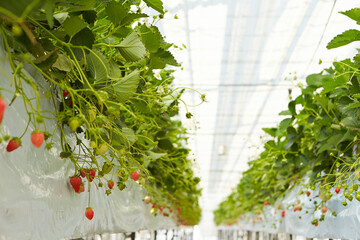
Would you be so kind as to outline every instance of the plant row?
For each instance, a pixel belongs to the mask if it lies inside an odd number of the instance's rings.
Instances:
[[[258,215],[263,213],[267,205],[273,205],[277,211],[273,212],[284,218],[286,211],[301,211],[305,214],[312,214],[312,224],[317,225],[325,219],[328,210],[327,201],[339,193],[342,197],[342,203],[345,207],[350,201],[360,201],[360,191],[358,191],[359,165],[360,109],[360,54],[358,53],[354,58],[341,61],[334,61],[332,66],[319,73],[307,76],[305,85],[298,83],[302,93],[288,103],[288,109],[279,113],[285,117],[277,127],[263,129],[270,139],[264,143],[263,150],[255,160],[249,162],[249,169],[243,173],[240,182],[230,195],[219,206],[215,213],[215,223],[220,224],[229,224],[236,223],[239,217],[245,214],[252,213],[252,217],[248,221],[260,222]],[[360,40],[360,31],[351,29],[337,36],[326,45],[328,49],[339,47]],[[321,199],[313,202],[312,209],[303,210],[304,202],[300,200],[302,195],[309,197],[311,192],[315,190],[311,197]],[[298,200],[289,205],[283,204],[283,199],[295,189],[300,189],[297,193]],[[341,13],[360,23],[360,9],[356,8]],[[336,211],[330,211],[333,216],[337,215]],[[316,217],[318,212],[322,212],[320,217]]]
[[[192,169],[193,163],[189,150],[185,145],[187,140],[186,131],[178,117],[180,103],[188,108],[181,96],[185,89],[174,88],[172,70],[165,70],[166,65],[180,66],[169,50],[179,47],[166,41],[155,24],[167,15],[160,0],[131,1],[97,0],[82,1],[74,0],[22,0],[22,1],[0,3],[0,29],[3,49],[7,52],[7,58],[13,72],[12,78],[7,80],[8,84],[0,86],[0,91],[13,95],[12,99],[0,98],[0,122],[7,117],[8,107],[18,100],[23,103],[28,119],[22,135],[16,136],[11,133],[11,128],[6,134],[1,130],[1,140],[6,142],[6,150],[10,155],[12,151],[21,151],[22,139],[31,128],[31,140],[35,147],[50,151],[56,142],[60,140],[62,149],[59,153],[59,161],[71,161],[74,166],[73,174],[68,181],[76,194],[105,187],[107,195],[124,190],[131,181],[135,181],[143,187],[146,203],[153,203],[153,213],[160,211],[165,216],[172,216],[178,223],[193,225],[199,221],[201,213],[198,202],[201,191],[198,186],[199,178],[195,177]],[[91,220],[95,215],[89,198],[89,205],[86,209],[86,216]],[[149,6],[155,14],[151,16],[143,13]],[[41,77],[30,77],[26,72],[38,72]],[[52,110],[43,110],[43,103],[52,105]],[[204,101],[205,96],[199,93],[199,102]],[[187,117],[191,117],[191,113],[187,112]],[[86,190],[84,182],[88,183]]]

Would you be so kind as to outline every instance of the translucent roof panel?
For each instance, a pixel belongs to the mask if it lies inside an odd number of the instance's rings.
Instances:
[[[335,58],[340,59],[353,56],[358,43],[337,49],[327,50],[326,45],[333,37],[349,28],[358,28],[355,22],[338,12],[360,6],[360,0],[271,0],[164,0],[164,5],[169,11],[160,27],[169,42],[173,42],[180,46],[185,43],[186,47],[183,51],[175,49],[174,54],[184,69],[175,73],[176,85],[193,88],[206,94],[207,102],[199,107],[188,109],[195,116],[190,120],[185,119],[185,109],[182,115],[190,130],[191,136],[189,143],[197,160],[197,172],[202,181],[203,195],[201,202],[203,210],[203,219],[199,226],[201,236],[205,239],[211,239],[216,235],[212,213],[220,202],[225,198],[238,183],[242,172],[247,169],[247,162],[258,155],[265,138],[261,128],[276,126],[284,117],[277,114],[286,109],[290,96],[295,97],[298,91],[297,84],[305,82],[305,78],[309,73],[319,72],[330,65]],[[189,91],[184,96],[184,100],[191,104],[199,103],[200,99],[198,95]],[[176,13],[179,19],[172,19]],[[321,58],[323,64],[318,64]]]

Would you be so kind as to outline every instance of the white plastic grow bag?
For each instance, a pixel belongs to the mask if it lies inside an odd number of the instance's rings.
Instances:
[[[348,205],[346,207],[342,205],[342,202],[345,198],[342,193],[343,189],[339,194],[334,193],[334,189],[331,189],[333,196],[326,204],[328,210],[325,214],[325,221],[320,221],[317,227],[311,224],[312,220],[321,216],[321,208],[312,214],[314,207],[314,201],[321,202],[320,198],[316,197],[319,190],[318,188],[311,192],[310,198],[303,194],[298,197],[299,188],[294,188],[281,202],[282,206],[287,206],[295,204],[299,200],[304,204],[301,211],[294,212],[292,207],[286,210],[285,217],[281,218],[281,210],[278,210],[276,215],[274,206],[266,206],[264,214],[260,215],[265,221],[254,224],[250,221],[242,220],[238,221],[241,229],[253,231],[261,231],[271,233],[277,233],[281,232],[304,236],[308,238],[330,238],[353,239],[360,239],[360,202],[353,198],[352,202],[347,201]],[[335,211],[337,215],[336,217],[331,214]],[[304,213],[308,210],[308,214]],[[282,220],[280,224],[280,219]]]
[[[53,148],[49,151],[42,147],[37,149],[30,143],[30,135],[33,129],[29,128],[22,140],[22,146],[9,154],[6,150],[6,143],[0,144],[0,240],[29,239],[54,239],[75,238],[92,235],[96,233],[107,233],[130,232],[145,229],[160,229],[173,228],[176,224],[171,219],[160,216],[156,217],[150,214],[151,206],[145,204],[142,200],[145,194],[139,185],[133,181],[128,180],[126,189],[121,192],[115,189],[110,196],[106,196],[104,187],[97,189],[92,183],[91,200],[91,206],[95,212],[94,217],[90,222],[85,216],[85,210],[88,205],[89,194],[87,190],[81,194],[76,194],[69,183],[69,177],[74,174],[74,167],[69,159],[62,159],[58,156],[61,151],[59,131],[55,132]],[[3,132],[12,136],[20,136],[25,129],[28,119],[22,100],[19,96],[11,106],[7,107],[1,127]],[[0,42],[0,87],[7,89],[15,89],[11,86],[12,72],[2,42]],[[50,99],[42,99],[42,110],[52,111],[53,105]],[[1,91],[5,100],[8,104],[13,96],[11,92]],[[54,129],[56,121],[52,120],[46,120],[49,132]],[[29,74],[34,78],[43,78],[38,73],[33,72]],[[44,80],[43,89],[39,89],[43,94],[48,90]],[[30,86],[27,90],[28,96],[33,96]]]

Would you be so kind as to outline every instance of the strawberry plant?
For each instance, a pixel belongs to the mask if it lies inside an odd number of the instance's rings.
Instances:
[[[2,41],[13,75],[12,79],[0,87],[1,92],[12,93],[13,97],[9,99],[0,98],[0,122],[6,115],[5,106],[20,100],[24,105],[28,123],[21,136],[13,136],[8,144],[7,151],[12,151],[21,146],[21,139],[31,130],[37,130],[30,136],[35,148],[53,149],[53,142],[61,141],[60,159],[74,163],[74,172],[70,182],[76,193],[84,192],[84,185],[81,178],[89,182],[89,192],[108,183],[107,196],[116,190],[121,191],[127,187],[131,178],[141,184],[144,192],[156,203],[182,209],[180,213],[170,215],[180,223],[192,225],[198,223],[201,213],[198,202],[201,191],[198,186],[199,179],[194,176],[188,148],[184,147],[187,141],[186,130],[180,121],[174,118],[178,113],[180,103],[184,105],[187,111],[187,117],[191,117],[186,104],[180,97],[186,89],[174,88],[172,70],[165,69],[167,65],[180,66],[171,53],[174,44],[167,43],[155,24],[166,14],[161,1],[147,0],[144,5],[139,1],[77,1],[73,0],[59,1],[44,0],[40,1],[24,0],[24,4],[16,3],[0,4],[0,29]],[[147,6],[157,11],[158,15],[150,15],[143,13]],[[52,103],[53,111],[45,111],[42,107],[43,102]],[[86,215],[90,220],[93,216],[93,209],[87,208]],[[205,95],[199,93],[199,102],[205,101]],[[55,133],[60,133],[61,137],[57,140]],[[76,139],[75,144],[69,139]],[[31,77],[26,71],[33,73]],[[28,89],[33,90],[30,95]]]
[[[278,127],[262,129],[271,137],[264,145],[264,151],[254,160],[249,162],[250,168],[244,173],[237,187],[227,199],[221,203],[215,213],[215,222],[220,225],[236,221],[240,215],[251,213],[254,220],[256,212],[264,212],[264,201],[280,204],[286,195],[295,189],[301,188],[297,196],[305,194],[310,198],[318,197],[320,201],[313,201],[313,208],[306,210],[305,214],[312,214],[317,217],[316,212],[322,212],[321,217],[313,219],[312,223],[316,226],[325,219],[325,213],[329,210],[325,206],[327,201],[335,194],[341,195],[344,207],[358,195],[359,166],[360,108],[360,51],[354,58],[333,62],[332,66],[319,73],[309,75],[306,79],[306,87],[299,83],[301,94],[289,102],[287,109],[279,114],[287,117],[281,121]],[[351,29],[337,36],[327,44],[327,49],[335,48],[360,40],[360,30]],[[359,7],[341,13],[360,23]],[[296,206],[297,211],[302,204],[299,199]],[[285,217],[285,209],[280,216]],[[331,215],[336,216],[335,211]]]

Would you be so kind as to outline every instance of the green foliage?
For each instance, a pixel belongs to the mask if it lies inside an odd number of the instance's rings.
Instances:
[[[161,0],[144,0],[145,3],[150,7],[161,13],[165,12],[164,11],[163,8],[163,4]]]
[[[74,175],[78,175],[81,169],[96,169],[98,174],[92,182],[98,186],[106,186],[106,182],[111,179],[116,183],[118,191],[126,188],[126,182],[133,171],[138,171],[140,175],[139,183],[143,185],[144,190],[158,206],[166,204],[168,208],[179,213],[169,214],[180,223],[193,225],[199,223],[201,212],[198,202],[201,191],[198,186],[199,179],[194,176],[188,148],[184,147],[187,140],[186,131],[181,122],[173,118],[178,112],[181,95],[184,90],[174,89],[172,71],[164,69],[168,65],[179,66],[170,51],[172,44],[167,43],[155,25],[146,26],[142,18],[148,18],[146,14],[141,13],[140,1],[97,1],[64,0],[24,1],[5,1],[0,4],[1,12],[7,16],[0,19],[0,30],[14,75],[13,82],[6,87],[1,86],[0,90],[14,92],[13,102],[22,97],[29,118],[29,125],[36,129],[48,130],[52,133],[60,132],[62,149],[60,156],[74,163]],[[42,111],[39,90],[45,84],[50,91],[46,94],[54,105],[53,111]],[[146,5],[164,14],[162,0],[145,0]],[[22,70],[25,64],[40,74],[43,78],[30,79]],[[31,86],[35,95],[35,100],[30,98],[24,91],[24,85]],[[75,135],[78,146],[70,146],[68,140],[69,135]],[[46,147],[51,148],[53,138],[52,134],[48,133]],[[54,119],[58,124],[47,125],[43,119]],[[160,77],[154,75],[153,68],[160,69]],[[81,148],[82,153],[72,150],[76,147]],[[85,133],[85,139],[80,138],[81,131]],[[106,194],[110,194],[114,190],[107,189]]]
[[[346,45],[355,41],[359,41],[360,39],[360,31],[355,29],[351,29],[344,32],[343,33],[338,35],[329,42],[327,46],[328,49],[336,48],[342,46]]]
[[[349,191],[356,191],[358,185],[353,181],[359,178],[359,166],[360,160],[359,156],[360,118],[360,104],[359,100],[360,92],[360,65],[358,61],[349,59],[333,63],[333,66],[319,73],[309,75],[306,79],[307,86],[301,88],[301,94],[289,102],[288,109],[279,114],[288,116],[275,128],[264,128],[265,133],[269,134],[269,140],[264,143],[264,150],[257,158],[249,163],[249,169],[244,173],[236,189],[219,206],[215,213],[215,222],[219,224],[234,223],[241,216],[249,213],[253,216],[264,211],[264,201],[284,209],[292,206],[282,206],[282,199],[297,186],[304,188],[304,193],[308,188],[313,189],[319,185],[319,197],[323,202],[314,205],[314,209],[308,210],[312,214],[333,195],[329,190],[339,186],[350,185],[352,190],[348,190],[344,187],[342,191],[348,200],[352,200]],[[351,42],[360,40],[359,30],[349,30],[337,36],[328,44],[328,48],[333,48],[345,45]],[[360,9],[353,9],[343,13],[357,22],[359,18]]]

